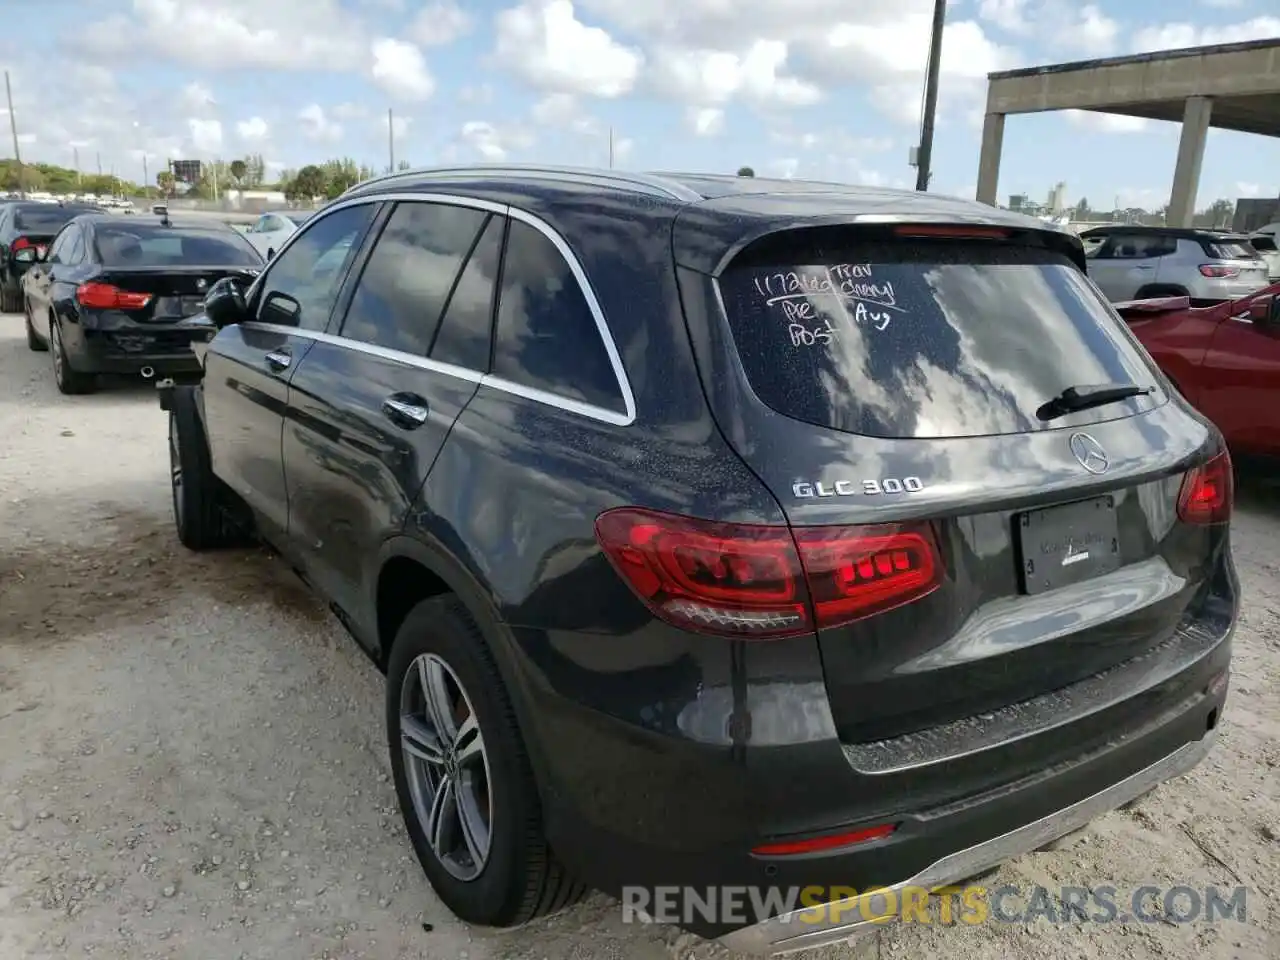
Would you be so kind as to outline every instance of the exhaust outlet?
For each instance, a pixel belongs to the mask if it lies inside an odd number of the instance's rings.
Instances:
[[[140,371],[141,375],[144,379],[149,379],[153,378],[155,372],[153,368],[149,366],[143,366]]]

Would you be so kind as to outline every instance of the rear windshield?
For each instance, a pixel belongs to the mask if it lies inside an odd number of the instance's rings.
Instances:
[[[1116,403],[1045,423],[1035,411],[1067,387],[1110,383],[1152,384],[1154,373],[1084,275],[1065,257],[1048,251],[976,244],[896,243],[841,248],[839,258],[805,254],[802,262],[730,268],[721,279],[721,290],[738,352],[755,394],[777,412],[813,424],[864,435],[891,438],[971,437],[1026,432],[1116,418],[1146,408],[1147,400]]]
[[[1258,236],[1251,238],[1250,242],[1254,249],[1261,252],[1273,252],[1278,250],[1274,239],[1268,236]]]
[[[1210,255],[1221,259],[1244,260],[1253,260],[1260,259],[1259,255],[1253,245],[1248,240],[1215,240],[1207,243]]]
[[[141,267],[203,265],[235,267],[256,267],[262,264],[261,258],[250,244],[235,232],[173,226],[131,224],[98,225],[96,232],[96,245],[103,263],[109,266],[136,266]]]
[[[46,208],[22,209],[15,213],[15,227],[20,231],[55,233],[66,223],[74,217],[84,213],[91,212],[93,208],[83,207],[74,208],[68,207],[50,206]]]

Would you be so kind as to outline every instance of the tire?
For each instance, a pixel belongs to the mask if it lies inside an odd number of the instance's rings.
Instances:
[[[24,322],[27,344],[30,350],[34,352],[46,352],[49,348],[48,343],[42,340],[33,328],[31,317],[30,304],[24,299]]]
[[[9,313],[18,313],[22,311],[23,307],[23,296],[21,290],[16,288],[0,285],[0,312]]]
[[[407,831],[426,876],[443,903],[462,921],[493,927],[512,927],[561,908],[580,898],[585,888],[568,875],[546,843],[536,782],[511,702],[488,647],[473,619],[455,596],[447,595],[422,601],[411,610],[397,634],[388,663],[386,701],[388,737],[396,791]],[[450,808],[448,837],[456,842],[439,844],[444,850],[462,846],[459,809],[472,810],[470,821],[484,826],[487,810],[488,846],[487,857],[439,856],[428,839],[428,824],[441,769],[451,771],[465,801]],[[474,717],[479,736],[459,738],[461,748],[480,741],[480,754],[458,760],[454,749],[436,752],[454,757],[439,766],[421,759],[436,743],[422,691],[423,664],[429,664],[431,675],[447,678],[453,725],[467,728]],[[417,752],[409,757],[403,737],[409,729]],[[416,725],[406,728],[406,715],[416,716]],[[478,828],[470,834],[483,839]],[[470,849],[483,849],[478,841]]]
[[[169,416],[168,440],[172,496],[175,524],[180,542],[189,549],[199,551],[230,545],[239,540],[222,510],[220,485],[212,471],[207,441],[196,407],[194,389],[188,385],[174,388]]]
[[[75,370],[70,366],[61,337],[61,330],[56,317],[51,316],[49,321],[50,335],[49,349],[53,359],[55,382],[60,392],[66,395],[73,395],[91,393],[96,387],[96,377]]]

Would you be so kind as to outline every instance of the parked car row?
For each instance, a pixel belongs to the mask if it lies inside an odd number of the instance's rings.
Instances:
[[[359,185],[296,228],[258,275],[226,263],[193,275],[210,283],[202,318],[187,317],[186,293],[100,255],[102,223],[75,225],[93,266],[49,268],[53,323],[78,324],[80,291],[92,287],[96,326],[166,297],[165,324],[218,331],[188,338],[197,359],[185,383],[163,382],[177,537],[194,550],[255,538],[274,547],[313,587],[386,676],[386,729],[397,794],[413,848],[441,900],[465,921],[509,927],[570,902],[589,884],[617,894],[623,886],[942,887],[1049,842],[1195,766],[1211,747],[1224,707],[1239,588],[1230,550],[1233,469],[1221,431],[1175,388],[1104,297],[1080,239],[1032,218],[929,194],[732,177],[466,167],[394,174]],[[842,940],[874,925],[875,901],[851,895],[830,911],[710,918],[685,910],[688,929],[763,954]],[[1222,292],[1256,263],[1229,239],[1165,235],[1149,282]],[[1200,265],[1228,263],[1240,273],[1212,277]],[[139,314],[131,335],[160,321]]]
[[[212,285],[226,276],[250,279],[260,271],[264,259],[242,235],[226,224],[207,219],[186,221],[140,216],[125,219],[100,211],[52,207],[67,214],[57,228],[22,246],[10,242],[11,263],[21,279],[16,305],[24,315],[27,341],[31,350],[51,352],[54,379],[60,392],[71,394],[93,391],[100,374],[140,375],[147,378],[188,373],[200,369],[190,345],[214,334],[202,312],[205,295]],[[0,231],[6,215],[0,212]]]

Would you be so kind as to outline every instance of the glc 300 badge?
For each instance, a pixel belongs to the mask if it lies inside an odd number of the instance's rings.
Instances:
[[[847,480],[838,480],[830,483],[818,481],[798,481],[793,484],[793,495],[798,499],[841,497],[865,495],[872,496],[887,494],[916,493],[923,490],[924,486],[920,478],[912,476],[899,478],[890,477],[876,480],[865,480],[858,482]]]

